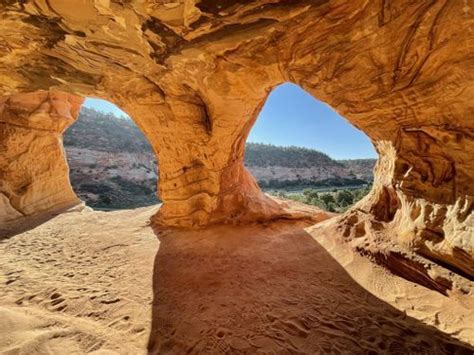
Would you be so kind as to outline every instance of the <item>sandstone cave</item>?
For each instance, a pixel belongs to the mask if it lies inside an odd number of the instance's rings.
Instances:
[[[111,349],[119,353],[184,353],[254,353],[259,349],[265,352],[338,353],[380,352],[453,353],[473,350],[474,207],[474,110],[473,7],[459,0],[413,1],[268,0],[215,2],[204,0],[156,1],[83,0],[75,2],[60,0],[0,1],[0,240],[4,247],[2,307],[5,319],[19,327],[17,320],[32,316],[31,324],[61,324],[63,335],[50,334],[51,343],[37,346],[44,351],[67,345],[82,353]],[[372,192],[347,212],[331,216],[264,195],[243,164],[246,139],[271,90],[289,81],[329,105],[370,138],[379,155]],[[62,135],[77,118],[85,97],[103,98],[123,108],[146,136],[159,162],[158,194],[163,204],[151,209],[120,212],[114,220],[84,209],[70,185]],[[41,288],[36,280],[29,287],[41,290],[28,296],[24,270],[35,263],[20,247],[39,239],[29,247],[37,254],[61,244],[66,254],[69,234],[75,233],[77,242],[66,262],[74,277],[64,276],[65,283],[79,276],[97,260],[76,255],[101,245],[109,253],[97,259],[116,267],[99,272],[101,277],[120,278],[143,291],[115,297],[125,290],[106,282],[112,290],[81,304],[74,316],[88,320],[81,326],[56,317],[55,312],[73,312],[57,306],[63,298],[53,286]],[[358,292],[359,297],[398,319],[403,311],[408,320],[395,326],[384,318],[390,330],[375,340],[361,328],[347,325],[343,314],[330,311],[335,331],[330,332],[309,302],[305,311],[283,321],[285,310],[317,298],[313,275],[302,268],[268,269],[264,259],[276,256],[276,250],[287,250],[275,264],[285,259],[288,264],[320,258]],[[307,299],[273,299],[277,311],[250,322],[238,315],[260,314],[268,306],[246,288],[263,285],[270,274],[280,282],[272,286],[276,295],[291,293],[290,279],[309,285]],[[157,235],[159,249],[151,259],[144,249],[123,252],[131,271],[111,256],[121,252],[117,246],[139,246],[145,235]],[[245,269],[250,259],[240,251],[251,233],[262,236],[252,260],[253,269]],[[0,326],[0,332],[20,349],[35,349]],[[150,260],[150,284],[131,274]],[[298,225],[301,245],[287,241],[290,225]],[[365,276],[392,281],[394,296],[384,297],[388,287]],[[129,299],[143,297],[146,289],[151,296],[138,302],[132,318],[125,310],[135,309]],[[230,306],[229,290],[249,303]],[[36,311],[24,311],[33,304],[52,313],[41,318]],[[179,293],[172,280],[189,283],[188,293]],[[361,322],[385,314],[368,312],[355,316]],[[237,338],[242,324],[262,324]],[[94,320],[97,327],[115,327],[116,336],[86,324]],[[123,241],[108,242],[122,227]],[[326,328],[327,343],[314,339]],[[29,272],[30,277],[46,266],[43,262]],[[248,283],[237,284],[244,268]],[[345,335],[362,341],[333,340]],[[207,293],[214,290],[222,308]],[[208,324],[194,314],[207,314]],[[363,267],[350,269],[357,258]],[[49,253],[36,259],[55,260]],[[92,264],[72,264],[80,258]],[[24,268],[10,270],[16,261]],[[151,311],[138,307],[150,303]],[[233,278],[218,278],[229,272]],[[410,305],[410,296],[420,304]],[[149,333],[146,346],[142,335]]]

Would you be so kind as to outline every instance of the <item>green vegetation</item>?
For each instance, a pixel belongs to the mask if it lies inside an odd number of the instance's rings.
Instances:
[[[343,166],[342,164],[332,159],[327,155],[316,150],[305,148],[292,146],[288,147],[284,147],[258,143],[247,143],[246,147],[245,162],[245,166],[257,166],[261,167],[278,166],[296,168],[308,168],[316,166]]]
[[[357,165],[358,166],[367,169],[374,169],[375,159],[350,159],[348,160],[336,160],[340,163],[347,166]]]
[[[84,107],[81,110],[79,119],[67,130],[64,136],[64,142],[65,146],[110,152],[151,152],[151,147],[143,134],[133,121],[125,117],[117,117],[112,114],[101,112]]]
[[[147,186],[156,186],[156,179],[152,179],[149,184],[138,184],[130,180],[125,179],[120,176],[115,176],[110,179],[122,189],[133,195],[134,194],[141,195],[139,194],[146,195],[151,195],[155,194],[155,191]]]
[[[156,179],[152,179],[138,183],[115,176],[106,181],[91,183],[81,183],[73,184],[78,191],[81,198],[87,201],[88,205],[94,208],[105,209],[123,209],[134,208],[157,204],[159,201],[156,196],[156,190],[149,187],[156,187]],[[89,198],[87,194],[92,194],[96,196],[95,198]]]
[[[371,185],[367,185],[367,186],[355,189],[334,189],[331,191],[320,191],[313,189],[306,189],[301,193],[289,193],[282,190],[270,192],[272,194],[281,198],[285,198],[304,203],[316,206],[330,212],[343,212],[360,200],[369,193],[371,189]]]
[[[113,187],[107,184],[101,183],[96,183],[92,184],[88,183],[85,183],[80,185],[81,191],[98,195],[106,194],[111,192],[113,191]]]
[[[296,189],[298,190],[306,188],[340,187],[353,186],[358,186],[367,184],[368,182],[364,180],[355,178],[346,178],[336,177],[328,179],[320,180],[315,180],[317,181],[303,179],[291,180],[282,180],[272,179],[268,181],[259,181],[258,183],[261,188],[266,189],[285,189],[289,190]]]

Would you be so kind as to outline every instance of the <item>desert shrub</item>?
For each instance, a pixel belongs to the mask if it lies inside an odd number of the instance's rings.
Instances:
[[[368,185],[361,188],[348,190],[350,189],[339,190],[328,192],[320,192],[314,189],[305,189],[302,193],[298,194],[293,193],[291,194],[287,194],[281,190],[270,192],[272,194],[282,198],[287,198],[296,201],[312,205],[331,212],[343,212],[350,208],[354,203],[358,201],[370,192],[372,186]]]
[[[328,193],[325,193],[320,196],[320,200],[327,205],[329,205],[331,203],[335,204],[336,202],[332,194]]]
[[[270,189],[288,189],[295,188],[299,189],[304,188],[308,189],[320,188],[324,188],[324,187],[336,189],[340,187],[363,185],[367,184],[367,181],[361,179],[353,178],[330,178],[325,180],[315,181],[306,179],[288,180],[281,180],[271,179],[267,181],[258,181],[259,186],[263,188]]]
[[[135,182],[128,180],[122,178],[122,177],[119,176],[115,176],[110,179],[115,183],[118,184],[121,188],[122,189],[130,193],[135,194],[149,195],[154,194],[154,189],[150,188],[148,184],[139,184]]]
[[[99,195],[107,193],[112,191],[113,189],[110,185],[98,183],[91,184],[87,183],[83,183],[80,187],[81,191],[83,191]]]
[[[258,143],[246,143],[245,164],[248,166],[278,166],[291,167],[295,168],[322,165],[342,166],[342,165],[325,154],[316,150],[305,148],[292,146],[288,147],[284,147]]]
[[[354,197],[352,193],[348,190],[339,190],[336,195],[336,199],[338,206],[343,207],[345,207],[353,204],[354,200]]]

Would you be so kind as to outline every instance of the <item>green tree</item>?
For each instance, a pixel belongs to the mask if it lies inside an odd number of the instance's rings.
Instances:
[[[310,204],[316,206],[320,208],[325,209],[326,207],[319,198],[314,198],[307,202]]]
[[[321,195],[319,199],[327,206],[330,204],[328,203],[336,203],[336,202],[332,194],[328,193],[325,193]]]
[[[336,200],[339,207],[345,207],[350,205],[353,204],[354,200],[352,193],[348,190],[341,190],[337,193]]]
[[[308,194],[308,198],[311,200],[315,199],[319,200],[319,193],[315,190],[314,189]]]

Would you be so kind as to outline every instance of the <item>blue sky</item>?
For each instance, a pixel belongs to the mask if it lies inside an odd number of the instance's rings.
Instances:
[[[268,143],[283,146],[291,145],[312,148],[323,152],[336,159],[376,158],[377,155],[368,137],[339,115],[327,105],[315,99],[299,87],[292,84],[287,83],[279,86],[272,91],[249,136],[248,141],[253,142]],[[127,115],[114,105],[106,101],[95,99],[87,99],[84,106],[107,112],[111,112],[118,116]]]
[[[377,155],[373,146],[368,137],[339,115],[329,106],[315,99],[301,88],[293,84],[286,83],[279,86],[271,92],[249,136],[248,141],[268,143],[285,146],[292,145],[313,148],[327,154],[333,158],[338,159],[377,158]]]
[[[87,98],[85,101],[84,106],[90,108],[92,108],[96,110],[114,114],[115,115],[120,117],[121,116],[128,116],[125,112],[120,109],[115,105],[107,101],[99,99],[91,98]]]

